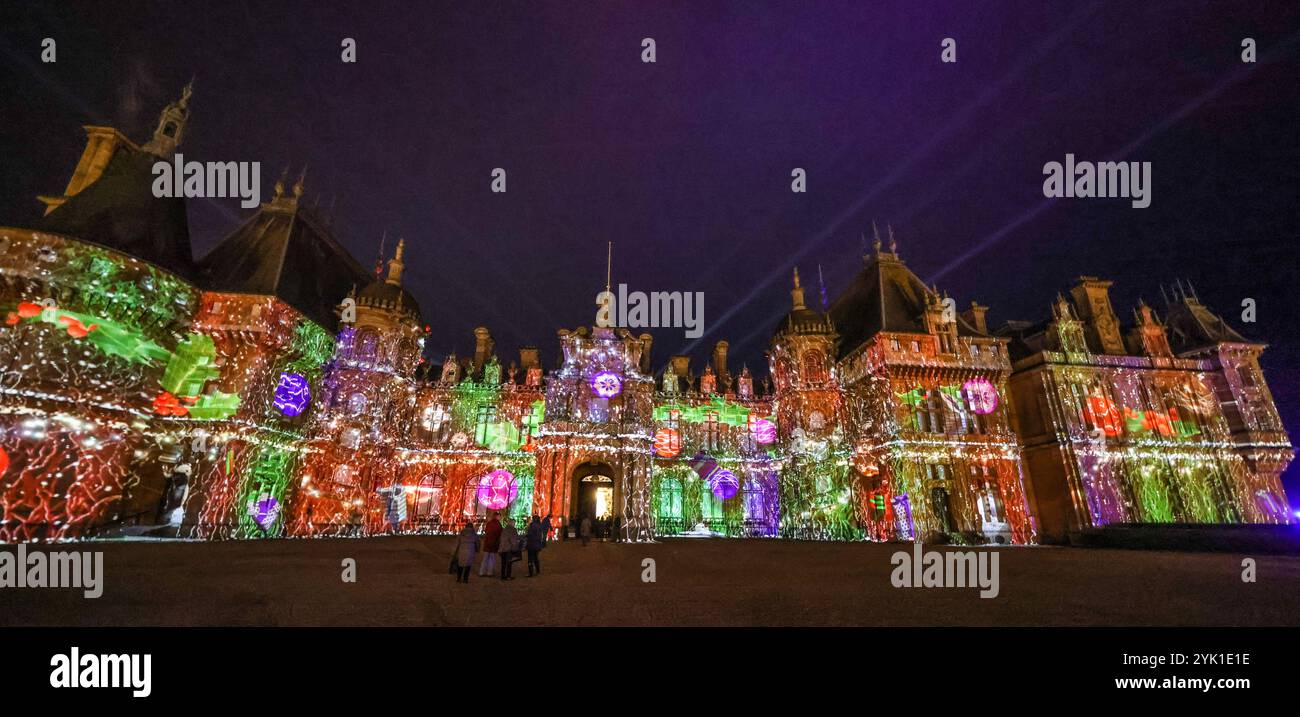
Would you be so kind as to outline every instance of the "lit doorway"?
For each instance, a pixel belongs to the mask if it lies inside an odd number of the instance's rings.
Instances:
[[[580,524],[584,517],[590,518],[594,523],[611,518],[615,512],[615,489],[614,472],[606,463],[583,463],[574,470],[574,489],[571,507],[571,517],[574,525]]]

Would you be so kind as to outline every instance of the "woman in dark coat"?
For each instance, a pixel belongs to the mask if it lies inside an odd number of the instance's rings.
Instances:
[[[458,575],[457,582],[468,583],[474,559],[478,550],[479,539],[472,523],[467,522],[465,526],[458,535],[455,552],[458,568]]]
[[[540,573],[539,553],[544,548],[546,540],[545,535],[545,525],[535,514],[525,533],[525,548],[527,553],[528,567],[528,578]]]

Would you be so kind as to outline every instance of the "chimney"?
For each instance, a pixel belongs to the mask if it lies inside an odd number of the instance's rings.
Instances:
[[[713,369],[720,382],[728,375],[727,366],[727,351],[730,344],[725,340],[720,340],[715,345],[713,353]]]
[[[476,370],[485,365],[492,354],[494,346],[494,342],[487,328],[481,326],[474,329],[476,341],[474,360],[474,366]]]
[[[1118,319],[1114,313],[1108,292],[1113,282],[1099,279],[1091,276],[1081,276],[1070,292],[1074,305],[1090,336],[1103,353],[1122,356],[1126,351],[1120,332]]]
[[[652,369],[651,351],[653,340],[652,334],[647,333],[643,333],[638,337],[642,347],[642,351],[640,363],[640,369],[642,373],[650,373]]]
[[[965,311],[961,314],[962,319],[974,326],[980,333],[988,334],[986,315],[989,307],[981,305],[972,300],[970,308]]]
[[[674,373],[680,378],[690,378],[690,373],[689,365],[690,361],[689,356],[683,355],[674,355],[671,359],[671,365]]]
[[[532,346],[526,346],[519,349],[519,359],[520,367],[526,371],[529,368],[540,366],[539,357],[539,353],[537,348]]]

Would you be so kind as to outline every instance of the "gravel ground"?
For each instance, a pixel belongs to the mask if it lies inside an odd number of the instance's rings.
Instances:
[[[358,540],[289,540],[206,543],[136,541],[40,546],[48,550],[104,550],[104,595],[85,600],[78,589],[0,589],[0,625],[163,625],[254,625],[407,626],[411,625],[632,626],[993,626],[1300,625],[1300,557],[1257,556],[1257,583],[1242,582],[1242,555],[1043,547],[1000,549],[1000,596],[981,600],[975,588],[893,588],[891,554],[911,546],[760,540],[671,540],[653,545],[553,543],[542,553],[544,575],[527,579],[523,561],[517,564],[515,581],[473,577],[468,585],[456,584],[448,571],[451,537],[393,537]],[[357,561],[357,582],[341,581],[343,558]],[[642,559],[654,558],[657,582],[642,583]]]

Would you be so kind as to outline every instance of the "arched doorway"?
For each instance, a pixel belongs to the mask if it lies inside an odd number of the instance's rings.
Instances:
[[[614,468],[603,462],[585,462],[575,467],[572,478],[573,482],[570,505],[570,525],[579,525],[584,517],[589,517],[594,523],[600,520],[611,518],[615,513],[616,484]]]

